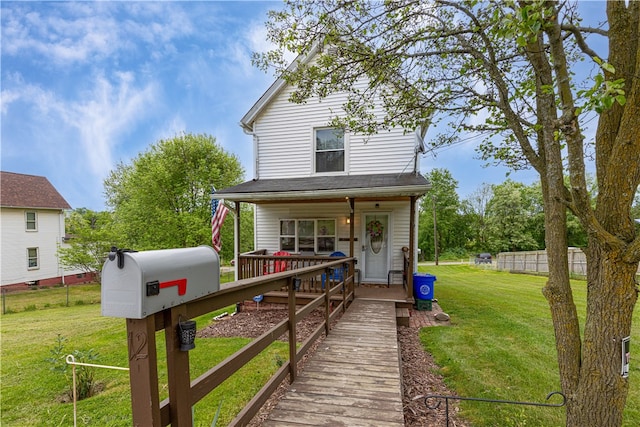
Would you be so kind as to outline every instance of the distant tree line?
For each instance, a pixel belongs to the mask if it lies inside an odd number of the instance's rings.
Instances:
[[[431,188],[423,198],[420,205],[419,234],[418,241],[422,259],[434,260],[436,241],[440,258],[463,258],[471,254],[483,252],[497,253],[507,251],[545,250],[545,232],[542,193],[539,182],[528,185],[508,179],[500,184],[482,184],[466,198],[461,199],[457,193],[458,183],[448,170],[435,168],[424,176],[431,182]],[[575,216],[569,213],[567,220],[568,246],[584,248],[587,244],[587,234]],[[636,197],[632,212],[633,218],[640,218],[640,192]],[[590,183],[590,192],[594,198],[598,190],[592,179]],[[434,228],[434,210],[436,227]],[[437,234],[434,239],[434,229]]]

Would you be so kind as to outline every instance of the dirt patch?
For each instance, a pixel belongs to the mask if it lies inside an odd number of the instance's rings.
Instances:
[[[409,327],[398,327],[398,340],[401,348],[403,383],[403,399],[405,423],[406,427],[446,426],[446,419],[443,402],[442,408],[435,410],[428,409],[425,405],[424,396],[431,394],[453,394],[446,387],[441,376],[436,373],[438,368],[430,354],[424,351],[418,337],[419,328]],[[223,317],[198,333],[198,337],[241,337],[256,338],[287,317],[287,310],[277,309],[262,309],[241,312],[231,316]],[[276,392],[272,395],[248,426],[259,427],[286,392],[289,380],[285,380],[278,388]],[[312,314],[297,324],[298,341],[304,341],[323,320],[323,310],[315,310]],[[451,427],[467,427],[470,425],[457,417],[457,406],[450,406],[449,422]],[[300,362],[298,367],[301,372],[306,362],[316,350],[319,343],[324,339],[324,334]],[[285,333],[281,340],[288,339]]]

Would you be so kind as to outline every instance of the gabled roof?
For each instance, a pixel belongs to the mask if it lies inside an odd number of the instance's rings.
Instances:
[[[0,171],[0,206],[4,207],[54,209],[71,209],[71,207],[50,182],[45,177],[39,176]]]
[[[286,86],[286,82],[281,76],[275,81],[242,118],[240,122],[241,127],[248,132],[253,131],[253,123],[257,117],[268,105],[275,96],[279,94],[282,89]],[[307,55],[300,55],[291,63],[287,69],[287,71],[292,71],[296,69],[300,63],[306,64],[315,56],[321,47],[320,43],[316,43]]]
[[[322,200],[352,198],[380,198],[418,196],[422,196],[432,187],[425,177],[419,174],[404,173],[402,174],[343,175],[337,176],[320,176],[300,178],[278,179],[263,179],[248,181],[238,185],[217,191],[214,198],[255,203],[266,202],[282,202],[298,200]]]

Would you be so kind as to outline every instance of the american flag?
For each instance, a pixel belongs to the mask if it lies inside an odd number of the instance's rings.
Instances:
[[[211,206],[212,214],[211,226],[212,234],[212,245],[214,249],[219,253],[221,249],[221,228],[225,218],[228,212],[228,208],[224,205],[223,201],[219,201],[212,198]],[[215,188],[211,194],[215,193]]]

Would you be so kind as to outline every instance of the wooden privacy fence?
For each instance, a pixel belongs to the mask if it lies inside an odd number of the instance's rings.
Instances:
[[[546,250],[538,251],[506,252],[499,253],[497,259],[497,269],[502,270],[530,272],[548,273],[548,260]],[[586,276],[587,272],[586,256],[580,248],[568,248],[568,261],[570,273],[582,276]],[[640,274],[640,265],[637,273]]]
[[[353,300],[353,284],[354,258],[342,258],[316,265],[239,281],[215,293],[159,312],[142,319],[126,319],[127,328],[133,424],[137,426],[156,426],[191,427],[193,423],[192,406],[198,402],[282,335],[288,332],[289,358],[235,418],[229,425],[246,425],[283,380],[289,375],[291,383],[297,378],[297,364],[315,341],[323,332],[328,334],[331,321]],[[288,318],[284,320],[208,371],[191,381],[189,363],[189,352],[180,350],[178,323],[251,298],[256,295],[284,288],[288,289]],[[296,302],[296,289],[302,280],[313,278],[323,273],[328,280],[323,293],[309,303],[298,309]],[[156,332],[161,330],[165,333],[169,397],[161,402],[159,398],[159,387],[157,361]],[[296,323],[322,305],[325,309],[324,320],[297,350]],[[339,282],[331,273],[337,267],[347,272]],[[339,302],[332,312],[330,301]]]

